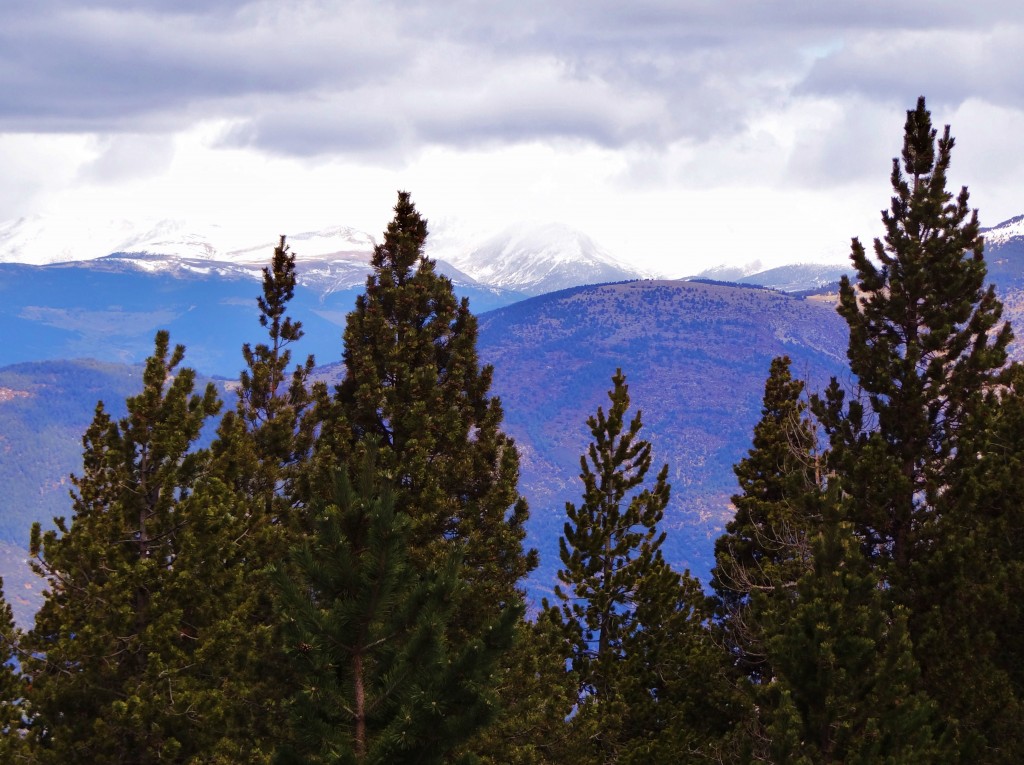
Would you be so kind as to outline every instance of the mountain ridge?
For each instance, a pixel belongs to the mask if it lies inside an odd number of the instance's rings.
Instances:
[[[37,216],[0,223],[0,262],[42,266],[76,262],[86,268],[131,268],[148,273],[236,276],[258,277],[278,241],[254,242],[215,224],[191,225],[179,220],[133,223],[126,220],[67,222]],[[427,255],[439,262],[439,270],[456,282],[497,293],[540,294],[570,286],[650,276],[617,260],[585,234],[562,224],[518,224],[475,245],[450,246],[435,256],[428,247]],[[339,225],[287,236],[287,240],[295,256],[300,282],[328,291],[364,284],[376,238],[351,227]]]

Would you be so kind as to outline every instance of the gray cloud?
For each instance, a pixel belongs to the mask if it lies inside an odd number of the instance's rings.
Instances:
[[[873,33],[857,39],[817,61],[800,87],[800,92],[835,95],[855,94],[872,99],[911,105],[918,94],[926,94],[934,106],[955,106],[972,97],[979,97],[1000,105],[1024,106],[1024,71],[1021,48],[1024,37],[1024,25],[1008,24],[992,30],[961,30],[917,31],[898,35],[882,32]]]
[[[473,146],[557,139],[592,142],[605,147],[661,147],[681,141],[697,144],[746,131],[754,117],[799,99],[856,96],[864,102],[906,107],[921,92],[934,103],[954,106],[973,94],[1004,105],[1022,106],[1024,75],[1017,64],[1023,31],[1015,26],[996,27],[1013,6],[993,1],[963,6],[922,0],[899,3],[823,3],[818,0],[744,0],[726,3],[589,0],[525,0],[500,6],[466,0],[444,3],[423,0],[271,2],[267,0],[9,0],[0,34],[0,131],[153,132],[174,130],[204,117],[233,120],[224,142],[306,157],[337,153],[400,158],[423,145]],[[812,183],[832,160],[834,172],[855,172],[858,144],[844,121],[832,135],[806,136],[803,156],[790,167],[791,178]],[[852,166],[845,170],[835,164],[839,153]]]

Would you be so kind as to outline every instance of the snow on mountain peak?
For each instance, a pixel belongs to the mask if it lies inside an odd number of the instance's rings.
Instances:
[[[473,249],[468,249],[446,256],[452,263],[478,281],[530,294],[538,294],[581,284],[616,281],[640,278],[647,275],[615,259],[585,234],[561,223],[520,223],[509,227]]]
[[[238,231],[216,224],[198,224],[175,219],[143,221],[79,219],[36,215],[0,223],[0,261],[38,265],[63,262],[93,260],[113,254],[159,256],[167,260],[203,260],[242,264],[266,264],[278,241],[276,237],[269,237],[254,245],[251,230]],[[369,235],[344,225],[287,236],[299,260],[328,258],[339,255],[368,260],[375,240]],[[157,269],[156,261],[149,257],[148,271]]]
[[[1002,244],[1012,239],[1024,237],[1024,215],[1020,215],[1002,222],[991,228],[982,228],[981,231],[985,239],[986,245],[995,245]]]
[[[0,224],[0,262],[40,265],[76,261],[95,261],[98,268],[125,268],[155,272],[259,276],[278,242],[278,236],[264,236],[255,245],[251,229],[238,230],[214,224],[201,225],[174,219],[144,221],[80,219],[35,216]],[[519,223],[490,238],[468,237],[468,232],[454,229],[445,233],[427,250],[433,258],[449,263],[458,279],[469,278],[481,284],[534,295],[580,285],[629,280],[651,276],[619,261],[583,233],[561,223]],[[300,280],[324,285],[329,291],[363,283],[375,244],[372,235],[341,225],[286,235],[289,244],[296,257]]]

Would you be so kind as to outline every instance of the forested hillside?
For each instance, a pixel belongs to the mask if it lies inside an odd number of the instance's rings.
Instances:
[[[819,387],[841,369],[846,327],[831,307],[772,292],[681,282],[634,282],[614,285],[579,288],[522,302],[481,316],[480,358],[495,367],[494,391],[504,402],[508,432],[514,436],[522,456],[521,491],[533,507],[527,538],[541,552],[539,569],[530,576],[528,591],[537,597],[553,588],[564,505],[577,493],[577,458],[586,440],[585,418],[601,401],[615,367],[630,358],[632,398],[644,413],[657,458],[670,462],[674,494],[663,525],[670,532],[665,548],[668,559],[679,568],[689,568],[706,579],[712,565],[713,541],[731,515],[732,466],[745,453],[760,404],[760,379],[773,356],[789,352],[797,369]],[[38,362],[7,367],[0,375],[0,383],[12,391],[10,401],[0,404],[0,421],[11,449],[0,455],[0,473],[12,490],[0,502],[0,540],[23,549],[30,524],[70,512],[68,474],[81,471],[81,436],[100,398],[114,408],[141,385],[141,368],[91,362]],[[342,379],[343,364],[322,365],[313,373],[334,385]],[[24,576],[19,566],[0,570],[6,579]],[[19,621],[27,617],[28,604],[17,601]],[[300,352],[311,346],[299,341],[295,346]],[[39,456],[26,462],[22,454]]]
[[[846,333],[842,321],[829,306],[765,290],[681,282],[632,282],[568,290],[527,301],[481,316],[480,355],[495,367],[494,387],[506,407],[508,428],[523,451],[521,485],[533,508],[529,539],[541,552],[542,569],[549,575],[535,578],[542,589],[550,587],[565,503],[578,493],[578,457],[586,442],[585,418],[603,403],[611,377],[619,366],[628,371],[633,404],[644,413],[645,427],[657,460],[668,462],[673,493],[662,526],[670,533],[664,549],[667,559],[679,569],[688,568],[705,578],[712,567],[712,543],[732,513],[729,497],[736,487],[731,468],[744,454],[760,409],[761,381],[774,355],[790,354],[796,369],[818,387],[842,372]]]
[[[1021,634],[1024,596],[1024,368],[1009,357],[1013,332],[987,271],[981,230],[966,189],[946,189],[954,139],[934,128],[923,97],[906,115],[902,156],[893,160],[891,203],[873,246],[852,240],[853,275],[838,284],[838,321],[827,305],[746,287],[675,283],[617,283],[545,296],[478,319],[424,253],[428,224],[404,191],[345,324],[340,364],[332,372],[297,354],[306,328],[290,314],[297,269],[283,237],[264,273],[258,316],[231,399],[187,365],[186,350],[161,329],[128,397],[97,406],[86,427],[68,515],[31,528],[29,557],[48,589],[34,622],[21,632],[0,600],[0,760],[39,763],[722,763],[1017,763],[1024,759]],[[682,568],[687,552],[672,549],[673,525],[715,524],[696,503],[699,480],[736,452],[731,516],[714,542],[714,567],[703,581]],[[0,388],[25,428],[40,429],[33,377],[15,367]],[[565,498],[563,523],[534,526],[524,487],[531,480],[540,496]],[[526,584],[542,570],[532,538],[557,570],[549,596],[529,603]],[[86,363],[53,371],[97,392],[111,369]],[[664,425],[678,419],[689,423],[676,443]],[[556,477],[563,462],[579,472],[575,482]],[[716,477],[708,495],[731,490]],[[523,460],[511,433],[524,432]],[[503,397],[520,413],[507,421]]]

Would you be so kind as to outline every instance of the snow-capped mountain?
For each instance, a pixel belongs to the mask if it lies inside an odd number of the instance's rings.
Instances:
[[[80,221],[34,216],[0,224],[0,263],[43,265],[74,262],[103,271],[126,270],[182,276],[211,276],[258,279],[277,243],[276,239],[255,243],[248,236],[215,224],[197,225],[178,220],[134,222],[124,220]],[[449,243],[445,246],[428,248],[428,254],[437,260],[437,269],[457,284],[498,293],[537,294],[584,284],[628,280],[647,276],[613,258],[584,234],[561,224],[512,227],[478,245]],[[344,225],[294,234],[287,236],[289,247],[295,252],[300,284],[325,295],[364,284],[375,242],[373,236]]]
[[[1001,247],[1009,243],[1016,241],[1024,242],[1024,215],[1019,215],[1002,222],[993,227],[981,229],[987,248],[994,248]]]
[[[242,263],[255,263],[265,260],[267,248],[274,249],[276,238],[254,243],[250,232],[240,232],[217,224],[192,222],[175,219],[130,221],[125,219],[98,220],[35,215],[0,223],[0,261],[39,265],[90,260],[113,253],[145,253],[192,259],[205,259]],[[318,231],[289,235],[289,242],[300,243],[315,257],[351,252],[371,252],[374,245],[373,237],[344,225]]]
[[[517,224],[488,239],[476,247],[447,256],[454,265],[480,282],[531,295],[537,295],[579,285],[631,280],[651,276],[617,260],[584,234],[563,224]]]
[[[985,256],[989,278],[1000,287],[1024,288],[1024,214],[1009,219],[993,227],[980,229],[985,241]]]
[[[687,279],[694,280],[709,280],[764,287],[788,293],[807,292],[829,288],[836,284],[844,274],[850,275],[854,272],[850,265],[816,264],[795,264],[760,270],[759,263],[757,270],[743,269],[735,269],[725,266],[707,270]]]
[[[698,279],[725,282],[737,282],[749,276],[760,273],[763,269],[761,261],[756,260],[744,266],[721,265],[707,269],[693,276],[684,277],[689,280]]]

